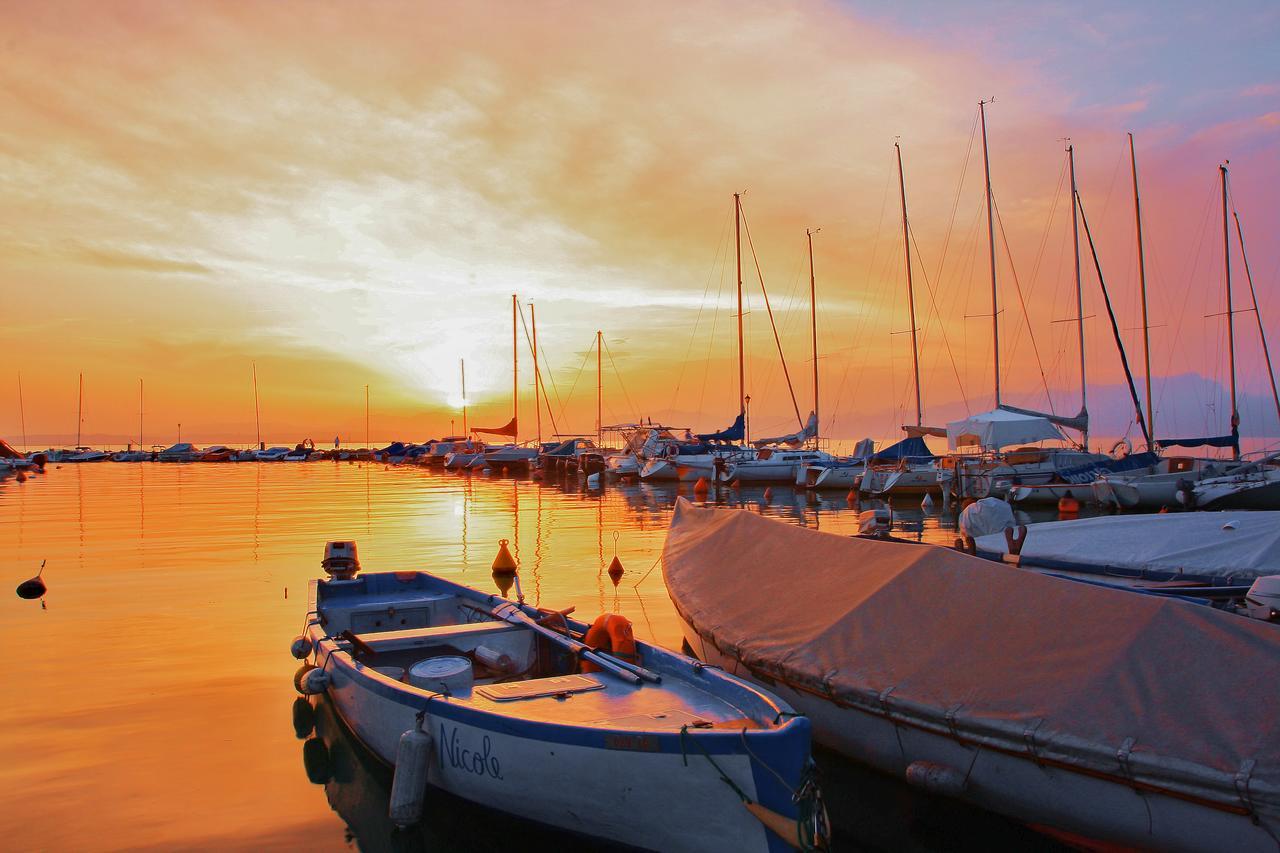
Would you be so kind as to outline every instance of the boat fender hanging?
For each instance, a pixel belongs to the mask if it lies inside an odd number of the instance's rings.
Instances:
[[[298,635],[293,640],[290,647],[290,652],[295,659],[304,660],[309,657],[313,649],[312,641],[304,635]]]
[[[591,625],[584,638],[584,643],[594,649],[598,649],[629,663],[639,663],[636,644],[630,620],[620,614],[601,614]],[[584,659],[579,670],[584,673],[600,671],[599,667]]]
[[[420,820],[424,803],[428,772],[431,763],[432,737],[422,729],[423,716],[419,715],[417,726],[401,734],[397,749],[394,772],[388,807],[389,818],[398,826],[405,827],[415,824]]]
[[[308,699],[300,696],[294,702],[292,709],[293,724],[296,736],[300,739],[307,739],[315,729],[315,713],[313,707]]]
[[[294,687],[301,695],[315,695],[324,692],[329,685],[330,679],[327,673],[312,664],[305,664],[294,674]]]
[[[957,797],[965,791],[968,784],[964,773],[952,767],[927,761],[915,761],[906,767],[905,778],[908,784],[929,792],[946,796]]]

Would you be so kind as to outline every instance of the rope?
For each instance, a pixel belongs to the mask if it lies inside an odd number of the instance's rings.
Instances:
[[[622,375],[618,369],[614,360],[611,350],[606,342],[602,337],[604,351],[614,372],[616,378],[631,411],[638,419],[639,415],[639,410],[634,404],[623,382]]]
[[[1046,377],[1035,336],[1031,330],[1031,325],[1019,278],[1013,260],[1002,217],[993,195],[993,202],[1002,242],[1014,281],[1024,319],[1027,325],[1028,337],[1031,342],[1049,407],[1051,412],[1056,414],[1048,386]],[[1007,370],[1012,370],[1012,364],[1008,364]],[[1006,381],[1009,375],[1006,371]]]

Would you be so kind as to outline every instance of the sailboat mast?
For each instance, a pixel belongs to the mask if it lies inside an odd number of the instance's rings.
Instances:
[[[541,422],[540,393],[541,380],[538,359],[537,328],[534,302],[529,304],[531,314],[532,336],[532,350],[533,366],[535,374],[535,413],[537,442],[540,446],[542,442]]]
[[[77,423],[76,442],[75,446],[78,447],[81,445],[81,429],[83,417],[82,411],[83,405],[83,373],[79,373],[79,380],[78,405]]]
[[[1153,404],[1150,363],[1149,324],[1146,274],[1141,212],[1133,133],[1129,133],[1134,200],[1142,313],[1145,384],[1147,407],[1147,425],[1151,439],[1148,443],[1148,451],[1154,450],[1154,440],[1155,432],[1153,416]]]
[[[260,425],[260,412],[259,401],[258,384],[256,376],[256,361],[252,363],[252,371],[254,390],[255,412],[256,435],[258,444],[261,449],[262,445]]]
[[[597,434],[597,446],[602,446],[602,335],[602,331],[598,330],[596,342],[597,356],[597,416],[596,420]]]
[[[143,380],[141,377],[139,380],[139,450],[141,451],[144,446],[143,442],[144,438],[143,423]]]
[[[741,214],[740,193],[734,193],[735,211],[735,240],[737,291],[737,334],[740,414],[745,420],[745,380],[743,339],[743,290],[741,244]]]
[[[908,296],[910,328],[912,347],[913,379],[916,405],[916,426],[922,426],[922,406],[918,359],[917,325],[915,312],[913,279],[905,188],[901,151],[899,143],[895,142],[899,176],[903,234]],[[997,389],[998,387],[998,370],[997,372]]]
[[[463,433],[464,437],[469,435],[467,420],[467,400],[465,380],[465,360],[460,358],[461,386],[463,422],[464,426]]]
[[[371,447],[370,442],[370,413],[369,390],[369,385],[365,384],[366,419],[366,437],[365,448],[367,449]]]
[[[1081,396],[1081,413],[1085,415],[1084,428],[1082,432],[1082,447],[1088,450],[1086,361],[1081,276],[1081,267],[1079,247],[1078,218],[1078,203],[1074,156],[1074,146],[1069,144],[1067,150],[1069,161],[1072,207],[1072,228],[1075,280],[1077,303],[1077,319]]]
[[[520,348],[516,344],[516,316],[518,309],[515,292],[511,294],[511,423],[512,427],[511,444],[517,444],[521,442],[517,436],[520,432],[520,388]]]
[[[988,144],[985,120],[985,101],[980,101],[980,119],[982,135],[986,201],[989,244],[989,260],[991,288],[992,318],[995,406],[999,407],[1001,403],[1000,383],[999,334],[999,318],[994,233],[992,189],[989,164]]]
[[[811,331],[813,370],[813,396],[815,432],[813,438],[815,450],[819,445],[819,377],[818,344],[816,322],[816,283],[814,267],[812,235],[816,232],[806,228],[808,248],[811,291]]]
[[[1234,339],[1234,320],[1231,281],[1229,238],[1228,199],[1227,181],[1228,171],[1225,165],[1220,165],[1220,172],[1222,195],[1222,203],[1224,246],[1224,270],[1228,335],[1231,412],[1231,427],[1233,435],[1238,429],[1240,421],[1238,412]],[[1239,458],[1238,441],[1233,450],[1233,457]]]
[[[20,371],[18,374],[18,391],[21,423],[23,439],[23,449],[26,450],[28,446],[27,441],[27,437],[25,427],[25,408],[23,400],[23,394]]]

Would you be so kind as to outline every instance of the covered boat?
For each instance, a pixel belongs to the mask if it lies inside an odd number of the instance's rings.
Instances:
[[[313,581],[305,631],[294,643],[293,654],[309,662],[294,680],[304,694],[324,692],[352,731],[383,761],[396,766],[391,810],[404,808],[395,791],[406,774],[405,789],[420,796],[423,782],[469,800],[580,834],[652,850],[787,850],[791,845],[765,826],[766,819],[795,844],[802,816],[823,822],[816,834],[825,838],[825,824],[810,773],[809,722],[764,690],[684,656],[633,640],[620,615],[603,616],[593,627],[420,572],[353,575],[359,566],[351,557],[331,580]],[[595,645],[595,627],[604,624],[620,655],[604,655],[574,639],[584,632]],[[330,543],[325,564],[338,563],[337,552],[354,555],[354,543]],[[403,745],[409,735],[430,747],[413,752]]]
[[[1270,625],[1174,599],[1141,595],[1014,569],[940,547],[845,538],[772,521],[748,511],[699,509],[681,500],[672,521],[663,557],[666,582],[692,648],[704,660],[766,684],[812,720],[816,741],[879,770],[1036,826],[1087,841],[1159,849],[1274,849],[1280,829],[1280,729],[1271,695],[1280,679],[1280,632]]]
[[[1109,516],[1029,524],[1018,554],[1020,565],[1148,580],[1193,580],[1215,585],[1247,584],[1261,576],[1280,574],[1280,512],[1242,511]],[[1000,560],[1010,551],[1003,532],[976,537],[978,555]]]

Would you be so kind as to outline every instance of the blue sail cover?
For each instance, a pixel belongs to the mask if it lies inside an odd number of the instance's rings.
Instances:
[[[710,441],[733,442],[742,441],[745,435],[744,415],[740,413],[733,424],[728,428],[719,432],[708,434],[697,434],[696,437],[701,441],[705,442]]]
[[[1057,476],[1064,482],[1076,484],[1084,484],[1092,482],[1100,474],[1105,472],[1118,473],[1136,470],[1157,464],[1159,457],[1151,451],[1131,454],[1119,459],[1109,459],[1075,466],[1057,471]]]
[[[931,460],[936,458],[935,454],[928,448],[922,437],[914,436],[902,440],[873,454],[868,461],[875,462],[897,461],[903,459],[916,459]]]
[[[1155,442],[1160,448],[1175,447],[1184,447],[1189,448],[1202,447],[1231,448],[1239,452],[1239,433],[1238,428],[1233,427],[1231,434],[1224,436],[1177,439],[1160,439]]]

